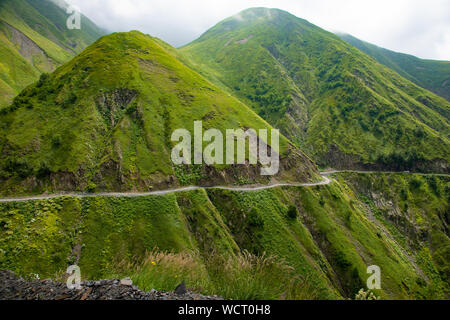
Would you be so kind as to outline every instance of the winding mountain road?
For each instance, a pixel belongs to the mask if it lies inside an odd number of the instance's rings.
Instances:
[[[327,185],[331,183],[331,179],[327,176],[336,172],[327,172],[325,173],[321,173],[323,180],[315,183],[302,183],[296,184],[286,183],[282,183],[264,186],[235,187],[215,186],[210,187],[194,186],[185,187],[174,189],[144,192],[127,192],[123,193],[117,192],[91,193],[73,193],[75,192],[46,195],[24,197],[12,198],[0,198],[0,202],[15,202],[35,200],[53,199],[64,196],[84,198],[93,197],[139,197],[155,195],[164,195],[174,193],[204,189],[215,189],[246,192],[263,190],[286,186],[295,187],[309,187],[323,185]]]
[[[342,171],[332,170],[334,171],[321,172],[322,181],[311,183],[282,183],[263,186],[234,187],[218,186],[207,187],[197,186],[192,186],[165,190],[145,192],[128,192],[124,193],[116,192],[92,193],[62,193],[58,194],[34,196],[14,198],[0,198],[0,203],[11,202],[17,202],[35,200],[51,199],[65,196],[82,198],[95,197],[141,197],[155,195],[163,195],[187,191],[190,191],[202,189],[214,189],[245,192],[258,191],[276,188],[279,187],[309,187],[327,185],[333,181],[328,177],[333,174],[342,172],[365,173],[400,173],[398,172],[389,172],[367,171],[362,171],[340,170]],[[442,174],[443,177],[448,175]],[[441,175],[440,173],[435,175]]]

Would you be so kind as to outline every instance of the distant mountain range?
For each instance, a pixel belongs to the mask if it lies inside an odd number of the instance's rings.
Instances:
[[[66,2],[62,1],[55,2],[48,0],[1,0],[0,5],[0,70],[0,108],[11,103],[13,98],[23,89],[30,84],[38,80],[41,73],[50,72],[71,59],[90,44],[107,32],[98,27],[85,16],[81,16],[81,30],[69,30],[65,24],[69,16],[64,8]]]
[[[337,34],[340,38],[371,56],[380,63],[399,73],[402,76],[418,85],[435,93],[450,101],[450,61],[441,61],[421,59],[411,55],[396,52],[386,49],[377,46],[358,39],[348,34]]]

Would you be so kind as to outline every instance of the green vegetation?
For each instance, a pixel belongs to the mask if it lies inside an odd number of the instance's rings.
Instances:
[[[246,10],[219,23],[193,42],[180,50],[187,64],[243,101],[314,159],[319,166],[341,168],[381,168],[391,170],[415,170],[431,172],[448,171],[449,155],[449,102],[412,83],[334,35],[288,13],[277,9],[254,8]]]
[[[214,183],[232,183],[242,176],[235,174],[236,169],[225,166],[184,168],[174,168],[171,159],[171,151],[175,143],[171,141],[171,133],[178,128],[187,128],[193,137],[194,120],[202,120],[204,131],[212,128],[219,129],[225,138],[225,130],[236,128],[270,129],[269,125],[245,105],[210,83],[183,64],[157,41],[146,35],[136,31],[128,33],[117,33],[102,38],[50,75],[44,74],[37,83],[21,92],[10,106],[0,111],[0,151],[3,155],[0,161],[0,190],[8,194],[66,191],[87,190],[92,183],[96,185],[96,190],[144,190],[189,184]],[[294,164],[285,170],[280,168],[279,179],[309,181],[317,178],[316,166],[285,138],[280,136],[280,152],[282,160],[289,157]],[[254,182],[265,178],[258,175],[249,173],[248,178]]]
[[[327,299],[360,297],[368,276],[365,269],[371,265],[381,266],[382,289],[373,291],[374,295],[382,299],[449,299],[449,258],[450,243],[444,217],[448,210],[449,177],[397,174],[337,174],[337,181],[327,186],[307,188],[287,187],[251,192],[235,192],[219,190],[200,190],[168,195],[131,198],[94,197],[81,199],[69,197],[46,200],[6,203],[0,204],[0,269],[10,269],[24,276],[39,274],[41,278],[61,276],[67,266],[74,263],[80,265],[83,279],[94,279],[129,276],[143,289],[173,290],[184,279],[188,287],[207,294],[216,294],[235,299]],[[287,212],[293,211],[293,206],[298,213],[297,219],[291,219]]]
[[[82,30],[69,30],[66,26],[67,15],[64,9],[59,7],[50,0],[1,0],[0,6],[0,109],[10,104],[15,96],[23,89],[38,79],[41,73],[53,71],[57,67],[69,60],[105,33],[84,16],[81,17]]]
[[[237,255],[223,256],[214,254],[208,257],[202,257],[197,253],[168,253],[153,251],[145,258],[144,263],[136,268],[135,274],[132,278],[134,283],[144,290],[150,290],[154,288],[160,288],[161,290],[172,291],[182,280],[187,282],[191,290],[212,295],[218,295],[222,297],[242,300],[281,299],[309,299],[314,298],[313,293],[306,282],[298,276],[290,266],[273,256],[256,256],[245,251]]]
[[[197,40],[180,50],[140,32],[116,33],[98,39],[69,62],[64,63],[98,37],[100,31],[87,20],[84,34],[60,30],[65,21],[62,11],[46,0],[0,1],[0,104],[7,103],[0,111],[0,196],[61,192],[144,191],[191,185],[267,184],[272,181],[310,182],[318,178],[317,167],[298,147],[308,152],[322,166],[379,168],[397,170],[449,171],[449,105],[445,100],[417,86],[335,36],[285,12],[260,8],[247,10],[218,24]],[[311,187],[287,187],[247,192],[207,189],[143,197],[83,197],[61,196],[56,199],[0,203],[0,269],[9,269],[25,277],[61,278],[68,265],[79,264],[84,280],[129,276],[143,289],[172,290],[182,281],[198,292],[237,299],[450,299],[450,244],[448,226],[450,181],[447,175],[339,173],[330,185]],[[285,136],[280,137],[281,172],[272,180],[260,176],[258,166],[215,165],[173,166],[171,133],[182,127],[192,133],[195,120],[202,120],[204,130],[249,128],[262,129],[280,128]],[[381,268],[382,290],[366,291],[367,267],[375,264]]]
[[[287,216],[291,219],[297,219],[298,215],[298,210],[295,206],[291,205],[291,207],[290,205],[287,212]]]
[[[421,59],[411,55],[391,51],[363,41],[347,34],[337,34],[340,38],[371,56],[380,63],[397,72],[402,76],[420,86],[427,89],[444,98],[450,101],[450,83],[449,79],[450,69],[450,61],[441,61]]]

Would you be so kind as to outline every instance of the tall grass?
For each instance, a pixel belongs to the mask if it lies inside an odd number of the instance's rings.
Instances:
[[[153,289],[164,291],[173,291],[183,280],[191,290],[198,292],[203,292],[209,285],[209,277],[205,266],[201,261],[197,252],[190,253],[186,252],[177,253],[167,252],[161,252],[154,250],[147,254],[142,264],[136,267],[132,276],[133,283],[139,286],[140,289],[146,291]]]
[[[177,253],[154,251],[148,253],[143,263],[138,266],[134,266],[132,276],[133,282],[143,290],[155,289],[165,291],[171,291],[184,280],[189,289],[207,295],[218,295],[228,299],[242,300],[283,299],[313,299],[317,297],[315,290],[306,279],[295,273],[294,269],[285,262],[274,256],[265,255],[257,256],[245,251],[236,255],[225,256],[214,253],[206,257],[201,255],[197,252],[185,252]]]

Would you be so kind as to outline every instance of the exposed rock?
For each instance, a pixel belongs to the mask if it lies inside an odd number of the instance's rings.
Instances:
[[[52,59],[48,57],[44,50],[43,50],[32,40],[23,33],[5,22],[3,22],[8,29],[9,29],[11,38],[10,39],[18,48],[20,54],[34,66],[40,68],[47,72],[52,72],[55,68],[55,63]],[[37,65],[36,64],[38,60],[41,64]],[[36,58],[39,57],[39,59]]]
[[[161,292],[154,290],[147,292],[140,291],[137,287],[132,285],[131,279],[127,278],[120,280],[116,279],[81,282],[81,289],[68,289],[66,284],[48,279],[39,281],[28,281],[16,276],[10,271],[0,271],[0,300],[224,300],[216,296],[205,296],[188,291],[185,286],[183,292],[178,290],[179,293],[171,292]],[[124,280],[131,284],[123,284]]]
[[[187,291],[186,286],[184,280],[181,284],[176,287],[174,293],[175,291],[175,294],[179,295],[183,295],[187,293]]]
[[[247,38],[240,40],[236,41],[236,43],[242,44],[246,44],[252,37],[253,39],[253,35],[248,36]]]
[[[121,114],[120,111],[125,109],[135,100],[138,95],[138,91],[125,88],[119,88],[109,92],[103,93],[97,98],[96,103],[98,109],[100,113],[103,117],[108,126],[114,127],[118,122]]]
[[[126,286],[131,286],[133,285],[132,280],[128,277],[126,278],[125,278],[121,280],[120,279],[120,284]]]

